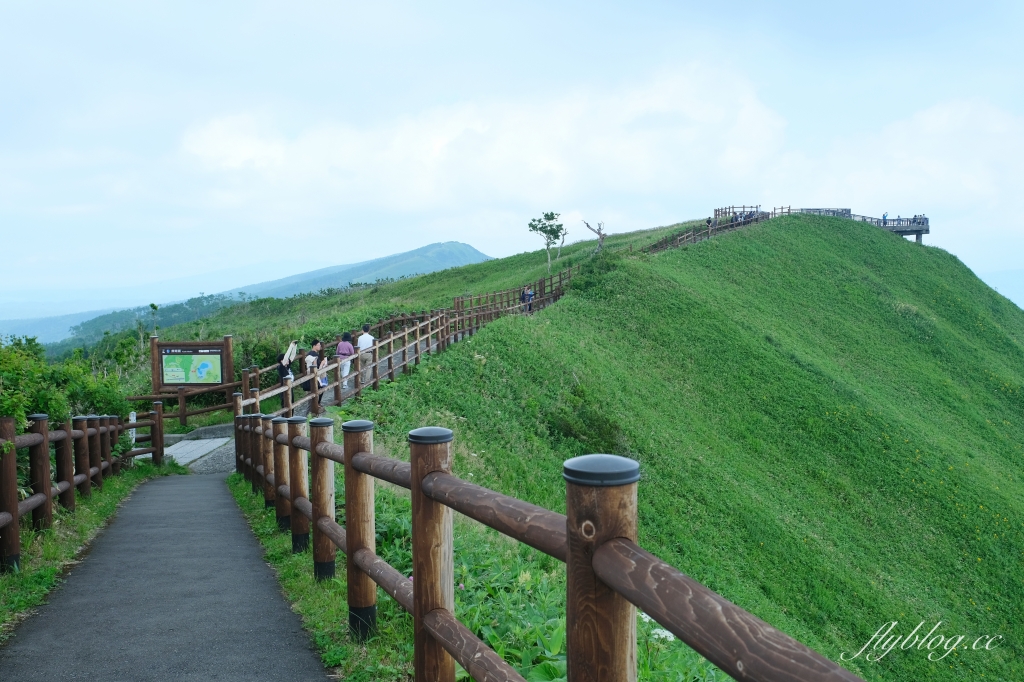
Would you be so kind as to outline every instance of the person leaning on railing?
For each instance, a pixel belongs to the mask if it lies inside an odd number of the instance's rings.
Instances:
[[[283,387],[289,380],[295,380],[290,366],[297,354],[297,341],[292,341],[284,353],[278,355],[277,362],[277,369],[280,383]]]

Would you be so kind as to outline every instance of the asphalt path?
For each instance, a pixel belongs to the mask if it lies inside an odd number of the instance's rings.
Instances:
[[[49,595],[49,602],[17,627],[11,639],[0,650],[0,679],[22,682],[41,680],[161,680],[325,680],[329,679],[297,615],[292,612],[271,569],[263,559],[262,550],[225,485],[225,474],[164,477],[144,484],[124,503],[109,526],[98,536],[82,562],[71,570],[62,586]]]

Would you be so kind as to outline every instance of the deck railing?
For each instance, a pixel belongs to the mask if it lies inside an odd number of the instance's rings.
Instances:
[[[53,525],[53,497],[57,498],[60,506],[73,511],[76,505],[75,487],[83,497],[90,497],[93,486],[102,490],[104,478],[119,474],[122,462],[141,455],[151,454],[155,464],[160,465],[163,457],[162,404],[157,402],[147,419],[129,423],[114,415],[96,415],[76,416],[64,422],[58,430],[49,431],[49,417],[45,414],[29,415],[29,433],[15,436],[15,421],[13,417],[0,417],[0,570],[19,570],[21,549],[20,518],[31,514],[33,530],[45,530]],[[148,428],[150,433],[135,439],[154,443],[151,447],[135,448],[116,457],[111,454],[121,434],[128,429]],[[27,448],[29,457],[29,482],[32,494],[19,501],[17,469],[17,449]],[[51,467],[51,443],[54,447],[54,466]]]
[[[589,455],[565,461],[566,516],[457,478],[451,474],[453,432],[437,426],[409,432],[409,463],[373,454],[373,422],[353,421],[342,423],[343,445],[334,443],[333,420],[250,414],[236,416],[236,469],[244,475],[267,508],[274,508],[280,530],[291,533],[293,553],[305,552],[312,542],[313,573],[318,581],[335,577],[338,550],[344,554],[350,631],[356,640],[364,640],[376,630],[377,584],[414,617],[414,678],[419,682],[454,682],[456,660],[476,681],[524,681],[523,677],[454,616],[453,510],[564,562],[567,570],[566,621],[567,668],[569,681],[625,682],[636,679],[636,606],[735,679],[768,682],[824,682],[860,680],[857,676],[767,624],[637,545],[637,500],[638,462],[612,455]],[[374,492],[376,478],[412,491],[412,581],[376,555]],[[343,466],[345,525],[335,518],[335,464]]]

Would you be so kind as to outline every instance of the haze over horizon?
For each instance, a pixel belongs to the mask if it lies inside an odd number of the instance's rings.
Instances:
[[[928,214],[934,228],[924,241],[949,250],[1019,304],[1024,306],[1024,219],[1016,208],[1017,188],[1024,184],[1024,111],[1020,3],[971,5],[873,1],[845,7],[809,3],[523,3],[506,8],[457,2],[431,7],[409,2],[276,4],[108,3],[102,7],[63,3],[0,6],[0,80],[0,236],[7,247],[0,318],[36,317],[186,298],[338,264],[360,262],[436,242],[459,241],[498,257],[542,246],[525,224],[543,211],[560,211],[573,240],[591,237],[580,220],[604,221],[611,233],[640,229],[707,215],[718,205],[743,204],[844,207],[869,216]]]

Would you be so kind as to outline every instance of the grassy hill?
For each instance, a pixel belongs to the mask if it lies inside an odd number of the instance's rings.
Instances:
[[[319,293],[300,294],[289,298],[253,298],[189,322],[160,329],[159,334],[163,340],[187,340],[210,339],[232,333],[236,370],[254,364],[265,366],[272,364],[293,338],[307,344],[315,338],[332,339],[338,334],[398,312],[450,307],[454,296],[498,290],[536,281],[547,274],[546,257],[543,250],[449,269],[387,283]],[[138,334],[129,330],[102,339],[90,351],[97,356],[130,369],[123,377],[127,393],[146,393],[150,382],[148,360],[140,354],[145,350]],[[620,248],[641,247],[668,233],[683,228],[683,224],[608,237],[606,243]],[[559,261],[552,264],[552,272],[587,259],[594,252],[595,244],[588,241],[566,246]]]
[[[553,509],[564,509],[563,459],[586,452],[622,453],[640,460],[640,543],[742,606],[834,659],[857,652],[884,623],[900,621],[893,634],[907,634],[921,621],[944,635],[966,635],[964,647],[983,635],[1003,635],[997,649],[955,651],[936,663],[920,650],[894,651],[875,664],[858,658],[846,664],[869,680],[1023,679],[1020,615],[1024,597],[1024,489],[1020,481],[1024,452],[1024,312],[991,290],[951,255],[851,221],[797,215],[652,257],[617,252],[593,260],[568,297],[531,318],[505,318],[338,416],[375,419],[382,448],[402,457],[406,430],[428,423],[457,431],[455,473]],[[446,277],[464,277],[469,268],[433,276],[437,292]],[[503,260],[482,265],[495,274]]]

